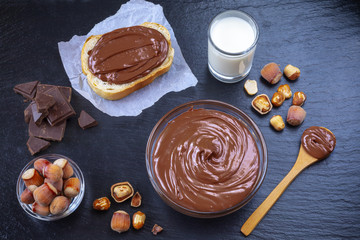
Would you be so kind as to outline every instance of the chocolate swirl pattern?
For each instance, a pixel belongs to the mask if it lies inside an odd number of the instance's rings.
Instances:
[[[168,50],[168,43],[164,36],[157,30],[141,26],[132,27],[117,29],[102,36],[91,51],[89,51],[89,61],[88,59],[89,70],[97,77],[103,81],[111,83],[120,84],[129,83],[147,75],[149,73],[154,69],[162,64],[166,58]]]
[[[325,128],[323,127],[312,126],[305,130],[302,136],[301,141],[302,146],[305,148],[306,152],[310,154],[312,156],[318,159],[322,159],[327,157],[334,149],[336,144],[336,139],[333,133]]]
[[[242,122],[231,116],[216,110],[197,109],[185,112],[170,122],[160,135],[155,145],[153,156],[153,164],[156,180],[164,192],[176,203],[189,209],[204,212],[211,212],[223,210],[233,206],[242,201],[251,191],[255,184],[259,171],[259,153],[254,139]]]

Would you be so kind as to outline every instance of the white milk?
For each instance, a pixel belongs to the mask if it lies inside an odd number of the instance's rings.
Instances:
[[[218,80],[225,82],[236,82],[242,80],[250,71],[255,50],[255,45],[250,49],[256,40],[256,28],[252,27],[249,22],[240,17],[231,15],[221,18],[219,14],[213,21],[209,28],[208,57],[210,71]],[[228,11],[221,14],[232,12],[238,13],[240,11]],[[220,20],[215,19],[220,17]],[[245,15],[246,18],[249,15]],[[211,37],[212,43],[210,40]]]

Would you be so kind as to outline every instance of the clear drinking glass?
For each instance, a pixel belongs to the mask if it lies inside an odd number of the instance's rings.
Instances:
[[[257,23],[251,16],[244,12],[236,10],[230,10],[218,14],[210,23],[208,31],[208,66],[211,73],[217,80],[227,83],[234,83],[243,80],[249,73],[251,69],[255,51],[259,36],[259,29]]]

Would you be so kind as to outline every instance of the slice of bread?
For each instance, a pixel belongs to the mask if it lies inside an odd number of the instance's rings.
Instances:
[[[113,84],[103,81],[92,74],[90,70],[89,71],[88,60],[89,56],[88,53],[96,44],[102,35],[95,35],[91,36],[86,40],[82,49],[81,56],[82,69],[83,73],[87,76],[88,83],[95,93],[104,98],[110,100],[117,100],[122,98],[132,93],[137,90],[142,88],[149,84],[157,77],[167,72],[170,68],[172,64],[174,56],[174,50],[171,46],[170,35],[169,31],[163,26],[159,24],[150,22],[146,22],[140,25],[146,27],[150,28],[155,29],[164,35],[168,43],[168,47],[169,47],[166,59],[164,61],[161,65],[154,69],[147,75],[136,80],[132,82],[123,84]]]

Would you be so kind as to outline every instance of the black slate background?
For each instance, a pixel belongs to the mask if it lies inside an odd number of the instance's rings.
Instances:
[[[98,22],[115,13],[125,1],[54,1],[0,1],[0,94],[1,108],[0,149],[2,166],[0,170],[0,238],[5,239],[219,239],[245,239],[240,230],[241,226],[291,168],[299,150],[301,133],[310,126],[317,125],[328,127],[337,137],[337,145],[330,157],[306,169],[290,186],[248,239],[355,239],[360,237],[360,123],[359,101],[360,83],[360,3],[356,1],[245,1],[153,1],[163,6],[165,15],[172,26],[186,61],[199,81],[197,86],[178,93],[169,93],[137,117],[111,117],[99,111],[77,93],[73,93],[72,105],[78,114],[83,108],[100,122],[98,127],[84,131],[78,127],[76,117],[69,120],[64,139],[61,143],[55,143],[43,153],[57,153],[66,155],[76,161],[83,171],[86,181],[85,197],[79,208],[67,218],[54,222],[44,222],[29,218],[18,204],[15,192],[16,180],[22,168],[32,157],[26,148],[27,126],[23,120],[23,110],[27,104],[11,90],[15,84],[36,80],[46,83],[70,86],[58,53],[57,42],[67,41],[74,35],[84,35]],[[156,122],[168,111],[180,104],[196,99],[216,99],[232,104],[249,114],[259,126],[266,140],[268,148],[268,171],[262,186],[250,203],[236,213],[217,219],[196,219],[177,213],[164,203],[152,188],[147,176],[144,157],[147,138]],[[238,9],[248,12],[257,20],[261,32],[252,70],[248,78],[258,80],[259,92],[271,96],[279,84],[289,83],[293,91],[304,91],[308,97],[304,109],[308,112],[305,121],[300,127],[286,127],[282,133],[275,132],[269,125],[271,115],[280,114],[285,118],[290,101],[265,116],[260,116],[249,107],[252,98],[243,91],[243,82],[230,85],[220,83],[211,76],[207,68],[207,27],[212,17],[226,9]],[[131,214],[136,211],[127,204],[112,204],[110,211],[101,213],[92,210],[92,201],[96,198],[109,195],[110,186],[117,181],[130,181],[143,196],[143,204],[139,209],[147,214],[146,226],[140,231],[131,230],[120,235],[110,230],[110,220],[114,210],[123,209]],[[260,79],[260,71],[263,65],[272,61],[279,63],[282,68],[289,63],[301,68],[301,78],[293,83],[284,78],[275,86],[270,86]],[[165,231],[155,237],[149,232],[155,222],[164,227]]]

